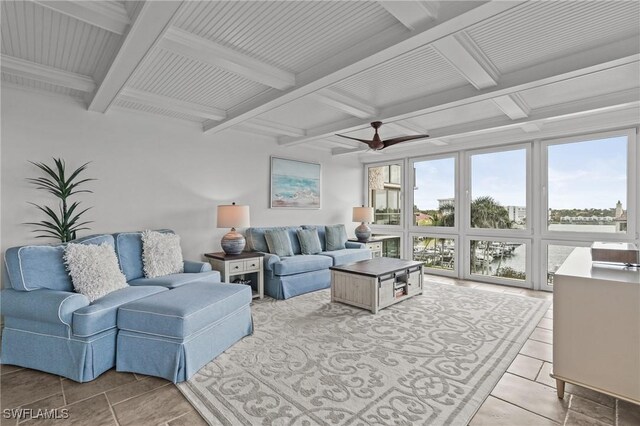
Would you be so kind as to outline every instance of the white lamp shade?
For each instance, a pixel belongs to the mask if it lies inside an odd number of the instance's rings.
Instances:
[[[374,214],[374,209],[370,207],[353,207],[353,221],[357,222],[372,223]]]
[[[217,228],[241,228],[250,226],[250,215],[249,206],[245,205],[219,205],[217,208]]]

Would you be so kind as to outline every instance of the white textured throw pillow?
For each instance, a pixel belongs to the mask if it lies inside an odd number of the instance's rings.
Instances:
[[[175,234],[147,230],[142,233],[143,255],[143,270],[146,278],[153,278],[178,273],[182,273],[184,270],[183,258],[180,245],[180,237]]]
[[[70,274],[75,291],[87,297],[90,303],[114,291],[128,286],[125,276],[120,270],[114,249],[112,245],[105,243],[99,245],[93,244],[78,244],[70,243],[65,249],[63,259]]]

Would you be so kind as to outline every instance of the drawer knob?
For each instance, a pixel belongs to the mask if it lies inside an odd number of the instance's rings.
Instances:
[[[255,267],[256,265],[255,264],[251,264],[251,267]]]
[[[239,269],[239,266],[235,266],[235,269]]]

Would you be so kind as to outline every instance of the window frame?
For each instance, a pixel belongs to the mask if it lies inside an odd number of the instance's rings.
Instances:
[[[406,207],[404,201],[405,197],[404,193],[405,187],[405,166],[406,162],[404,159],[381,162],[364,164],[365,174],[364,178],[365,204],[367,206],[371,206],[371,192],[368,185],[369,173],[369,169],[393,165],[398,165],[401,167],[400,172],[400,180],[401,180],[399,193],[400,219],[399,225],[378,224],[372,223],[369,226],[373,233],[388,233],[401,232],[404,228],[406,211]]]
[[[465,238],[464,251],[465,255],[464,262],[464,278],[469,280],[486,282],[494,284],[499,284],[528,289],[533,289],[533,278],[532,274],[534,269],[532,263],[533,257],[533,241],[529,238],[522,238],[503,236],[476,235]],[[471,240],[486,240],[500,242],[516,242],[525,244],[526,248],[525,265],[525,269],[526,279],[521,281],[512,279],[485,275],[471,274],[471,256],[466,257],[466,253],[470,253]]]
[[[413,259],[413,241],[414,237],[431,237],[439,239],[449,239],[454,240],[455,248],[454,257],[453,255],[454,266],[453,270],[447,270],[435,268],[430,268],[426,266],[423,267],[424,272],[429,274],[447,276],[455,278],[459,277],[460,253],[460,237],[456,234],[427,233],[421,232],[420,233],[414,232],[410,232],[408,237],[411,248],[411,259]]]
[[[625,241],[632,242],[636,240],[637,226],[637,178],[636,161],[637,150],[635,129],[625,129],[621,130],[586,134],[562,138],[552,139],[541,141],[541,204],[540,208],[541,230],[540,234],[543,239],[548,240],[573,241]],[[549,146],[583,142],[616,137],[627,136],[627,201],[627,233],[609,233],[577,232],[549,230],[548,225],[549,196],[548,189],[549,185],[548,176],[548,150]]]
[[[459,152],[450,153],[413,158],[409,158],[409,164],[408,169],[410,173],[409,182],[413,182],[409,196],[409,204],[411,211],[410,216],[412,220],[409,224],[408,228],[410,233],[440,233],[444,234],[459,233],[461,227],[460,200],[458,188],[460,183],[459,168],[460,167]],[[415,163],[436,160],[454,158],[454,204],[455,226],[451,227],[435,226],[431,226],[421,227],[414,224],[413,217],[413,207],[415,204],[415,188],[416,180]]]
[[[469,150],[465,152],[465,185],[463,189],[464,199],[464,221],[463,233],[469,237],[486,236],[512,236],[515,238],[532,237],[533,233],[533,226],[531,218],[533,217],[533,203],[532,188],[533,184],[532,149],[532,142],[496,146],[487,148]],[[525,188],[527,220],[525,229],[475,228],[471,226],[470,219],[471,221],[472,184],[473,169],[472,168],[472,156],[479,155],[515,151],[525,149],[525,175],[526,177]]]
[[[548,248],[553,245],[564,246],[589,247],[592,243],[588,241],[564,240],[542,240],[540,245],[541,247],[540,270],[540,283],[539,290],[553,291],[553,285],[549,285],[546,278],[548,271]]]

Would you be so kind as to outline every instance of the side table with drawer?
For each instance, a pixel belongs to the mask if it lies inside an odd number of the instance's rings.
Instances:
[[[209,261],[213,270],[219,271],[223,282],[228,283],[233,283],[234,278],[244,278],[248,276],[252,276],[252,283],[256,283],[256,287],[253,291],[253,298],[258,298],[262,299],[264,295],[263,268],[263,260],[264,254],[260,253],[242,253],[238,255],[229,255],[223,252],[217,252],[215,253],[206,253],[205,256]]]
[[[382,257],[383,251],[383,240],[379,239],[370,239],[365,242],[360,241],[356,239],[349,239],[350,242],[358,242],[364,244],[370,250],[372,254],[372,258]]]

